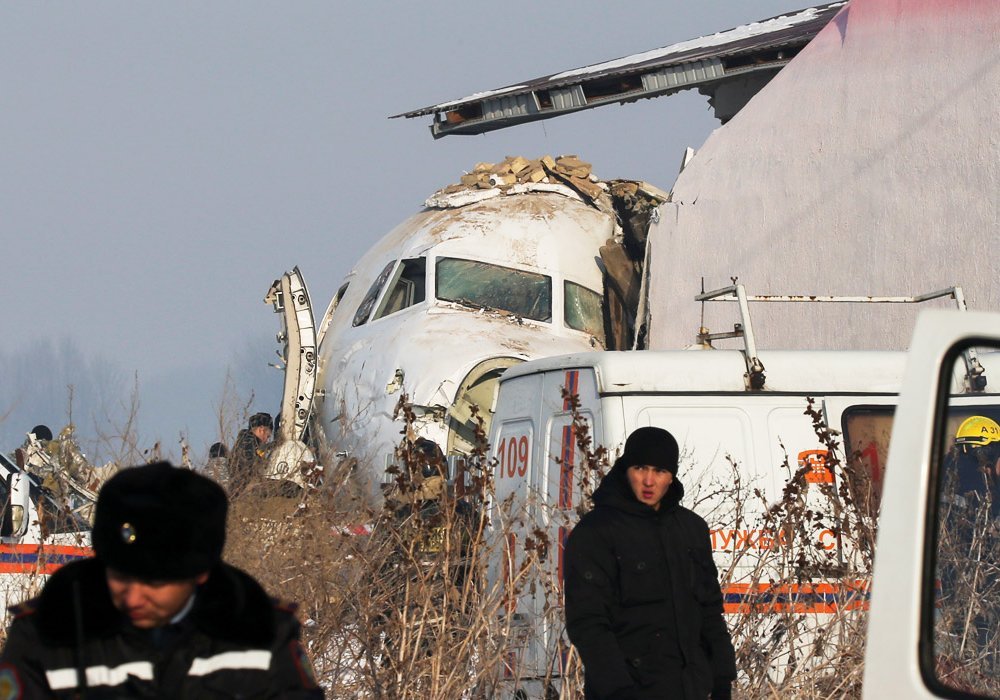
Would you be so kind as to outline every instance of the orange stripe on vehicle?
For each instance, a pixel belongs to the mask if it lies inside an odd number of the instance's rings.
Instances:
[[[0,574],[21,573],[34,573],[49,574],[53,573],[64,564],[91,556],[92,550],[86,547],[67,545],[9,544],[11,545],[0,545]]]
[[[731,584],[723,588],[724,609],[725,613],[748,613],[752,612],[775,613],[789,612],[794,613],[834,613],[840,611],[867,610],[870,602],[870,587],[867,582],[858,580],[849,582],[786,584]]]

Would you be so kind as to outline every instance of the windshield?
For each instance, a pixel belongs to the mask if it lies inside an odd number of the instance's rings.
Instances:
[[[441,300],[455,302],[478,308],[484,308],[507,311],[520,317],[540,321],[551,322],[551,277],[476,261],[448,258],[440,258],[436,264],[436,297]]]
[[[602,299],[599,294],[574,282],[566,281],[564,287],[564,317],[566,326],[570,328],[588,333],[597,338],[603,343],[604,339],[603,324]]]

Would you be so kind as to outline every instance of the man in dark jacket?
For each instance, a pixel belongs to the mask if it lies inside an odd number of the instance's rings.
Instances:
[[[706,700],[728,700],[736,673],[734,652],[723,614],[723,602],[706,521],[679,504],[684,492],[676,476],[679,449],[671,433],[659,428],[645,427],[631,433],[622,454],[593,495],[595,508],[581,519],[568,538],[565,560],[565,610],[568,636],[581,655],[585,673],[586,700]]]
[[[228,461],[229,483],[229,493],[234,496],[238,495],[250,485],[263,478],[265,460],[269,443],[273,433],[273,421],[269,413],[260,412],[251,416],[248,421],[248,428],[239,431]]]
[[[12,609],[14,617],[0,661],[0,698],[86,698],[90,700],[133,698],[245,698],[322,699],[301,643],[294,608],[272,600],[252,577],[222,562],[227,508],[226,494],[216,483],[189,470],[163,463],[125,469],[108,481],[99,494],[92,537],[95,557],[62,566],[47,582],[40,596]]]

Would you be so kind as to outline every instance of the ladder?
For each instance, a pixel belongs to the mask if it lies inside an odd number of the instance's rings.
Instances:
[[[932,292],[913,296],[830,296],[808,295],[747,295],[744,285],[737,283],[737,278],[732,278],[732,285],[707,292],[703,291],[695,297],[695,301],[703,302],[716,301],[737,301],[742,322],[734,324],[733,332],[710,333],[703,326],[697,335],[698,343],[710,346],[712,341],[720,339],[742,338],[744,342],[743,352],[746,365],[745,384],[748,391],[759,391],[764,388],[766,380],[765,369],[758,356],[749,308],[749,302],[822,303],[853,303],[914,304],[940,298],[951,297],[960,311],[967,311],[963,290],[959,285]],[[966,369],[965,389],[968,394],[984,391],[988,381],[974,348],[970,347],[962,353]]]

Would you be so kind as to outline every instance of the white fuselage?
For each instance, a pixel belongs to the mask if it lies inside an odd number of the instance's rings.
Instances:
[[[532,358],[602,348],[603,327],[580,320],[580,296],[593,303],[603,292],[602,272],[598,265],[599,248],[616,233],[613,217],[584,202],[567,188],[548,185],[547,190],[505,195],[497,190],[485,199],[460,206],[424,209],[391,231],[357,263],[320,324],[318,385],[321,390],[315,408],[315,421],[333,450],[354,456],[377,484],[402,435],[403,423],[392,418],[395,406],[404,393],[417,414],[418,431],[446,448],[454,446],[447,414],[480,374],[494,376],[506,366]],[[491,395],[476,403],[486,415]]]

